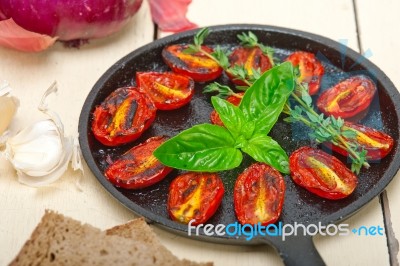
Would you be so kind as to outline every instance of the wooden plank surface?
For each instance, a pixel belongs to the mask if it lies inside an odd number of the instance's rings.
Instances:
[[[400,45],[400,40],[398,36],[399,31],[398,26],[400,23],[400,19],[398,12],[400,9],[400,1],[396,0],[375,1],[371,0],[357,0],[356,3],[360,32],[361,47],[365,51],[369,50],[372,54],[369,59],[384,71],[395,85],[398,90],[400,90],[399,61],[399,56],[397,52]],[[392,265],[399,265],[400,258],[399,251],[399,244],[398,240],[400,236],[400,212],[398,211],[400,207],[400,174],[398,173],[387,189],[387,203],[385,200],[385,216],[388,226],[393,228],[388,228],[387,232],[389,236],[389,247],[391,251],[391,259]]]
[[[59,83],[59,93],[49,105],[58,112],[63,120],[67,134],[76,132],[81,107],[88,93],[101,74],[122,56],[142,45],[151,41],[153,37],[153,26],[146,3],[128,27],[121,32],[109,38],[92,42],[78,50],[64,49],[60,43],[44,53],[36,54],[26,54],[0,48],[0,79],[7,79],[14,89],[14,94],[21,98],[21,107],[10,129],[16,131],[42,116],[35,110],[43,92],[55,79]],[[43,214],[45,208],[50,208],[103,229],[128,221],[135,216],[104,190],[86,167],[82,193],[73,185],[78,175],[70,170],[60,180],[49,188],[35,189],[21,185],[17,182],[15,173],[7,162],[0,158],[0,265],[5,265],[12,259],[38,222]],[[189,9],[189,18],[200,26],[234,23],[255,23],[282,26],[316,33],[337,40],[347,39],[350,47],[358,49],[354,12],[352,1],[344,0],[331,1],[325,0],[292,1],[250,0],[246,1],[230,0],[194,0]],[[179,237],[153,226],[163,243],[178,256],[199,261],[212,260],[217,265],[280,265],[281,260],[272,248],[267,246],[249,247],[219,245],[201,242]],[[357,237],[352,235],[344,238],[334,237],[319,237],[315,240],[317,247],[328,265],[388,265],[388,257],[385,237]],[[347,222],[353,227],[383,224],[381,209],[378,200],[374,201]],[[398,206],[400,201],[395,194],[392,183],[389,196],[394,199]],[[394,64],[387,64],[388,71],[395,74]],[[399,232],[399,226],[397,222],[394,229]],[[371,8],[367,13],[373,12]]]
[[[21,105],[11,127],[12,131],[17,131],[43,116],[37,111],[37,107],[44,92],[55,79],[58,83],[59,95],[49,97],[49,107],[58,112],[64,123],[65,129],[68,134],[76,134],[81,107],[87,95],[96,81],[112,64],[131,51],[153,40],[154,26],[151,20],[148,8],[145,4],[127,27],[113,36],[100,40],[94,40],[78,49],[65,49],[62,44],[58,43],[49,50],[42,53],[34,54],[22,53],[0,47],[0,80],[6,79],[14,89],[13,94],[20,99]],[[86,167],[82,184],[83,193],[76,188],[75,182],[79,175],[70,170],[57,182],[50,187],[37,189],[18,184],[15,172],[4,159],[0,159],[0,265],[7,265],[26,241],[44,213],[45,208],[49,208],[98,227],[104,228],[124,222],[134,217],[132,213],[128,211],[112,198],[101,186]]]

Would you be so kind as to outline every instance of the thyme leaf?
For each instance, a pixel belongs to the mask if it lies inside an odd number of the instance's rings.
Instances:
[[[241,97],[243,96],[236,93],[228,86],[219,84],[218,82],[215,82],[208,85],[203,89],[203,93],[212,93],[217,92],[216,96],[220,98],[226,98],[233,95],[239,98],[243,98]]]

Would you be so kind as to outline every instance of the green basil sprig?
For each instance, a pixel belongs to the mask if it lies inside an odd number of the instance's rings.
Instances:
[[[242,160],[242,152],[246,153],[256,160],[270,165],[285,174],[289,174],[288,156],[279,144],[267,135],[278,119],[288,98],[295,86],[294,70],[291,62],[286,62],[267,71],[246,91],[239,106],[235,106],[225,100],[214,96],[211,100],[225,127],[208,124],[200,124],[184,131],[164,143],[154,151],[154,156],[163,164],[171,167],[184,170],[213,172],[231,169],[239,166]]]

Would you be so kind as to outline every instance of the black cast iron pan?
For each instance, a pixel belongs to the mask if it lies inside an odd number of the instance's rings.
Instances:
[[[283,60],[292,50],[303,50],[315,53],[325,66],[326,72],[322,82],[322,91],[346,77],[357,74],[367,75],[375,81],[378,88],[378,92],[367,115],[360,123],[385,131],[395,139],[395,146],[391,154],[380,162],[373,163],[370,169],[360,171],[358,187],[349,198],[336,201],[324,200],[295,185],[289,176],[285,176],[287,187],[283,212],[279,221],[283,224],[301,223],[305,225],[316,224],[326,225],[343,221],[381,193],[395,175],[400,166],[399,140],[400,96],[397,90],[385,74],[371,62],[347,47],[329,39],[313,34],[282,28],[258,25],[227,25],[211,27],[211,35],[205,40],[208,45],[221,45],[229,48],[238,44],[237,34],[250,31],[254,32],[262,43],[276,48],[276,56]],[[134,51],[115,63],[96,83],[87,98],[82,110],[79,123],[80,145],[87,164],[104,188],[126,207],[156,224],[177,234],[188,236],[187,227],[169,219],[166,209],[169,182],[181,172],[175,170],[161,182],[146,189],[131,191],[117,188],[107,181],[103,173],[109,159],[114,159],[125,151],[152,136],[159,135],[174,136],[183,130],[196,124],[209,122],[209,115],[212,110],[209,95],[202,95],[202,89],[205,84],[196,84],[196,94],[189,105],[174,111],[158,111],[156,120],[140,139],[132,143],[116,148],[108,148],[96,141],[90,129],[92,113],[96,105],[100,104],[115,88],[136,84],[134,78],[136,71],[164,71],[168,70],[161,57],[161,51],[166,45],[191,42],[196,31],[189,31],[158,40]],[[319,265],[324,264],[313,244],[311,236],[288,237],[284,242],[280,237],[258,236],[247,242],[244,237],[206,236],[202,230],[200,236],[190,236],[196,239],[212,242],[230,244],[249,245],[267,243],[275,247],[287,265]],[[240,172],[252,162],[250,158],[246,158],[238,169],[221,173],[226,191],[222,204],[209,223],[214,224],[228,224],[236,222],[233,205],[233,188],[235,179]],[[313,145],[307,138],[306,129],[298,125],[291,125],[279,120],[270,134],[276,140],[284,147],[289,154],[299,147],[305,145]],[[230,83],[224,75],[218,81],[224,83]],[[338,157],[346,163],[346,158]]]

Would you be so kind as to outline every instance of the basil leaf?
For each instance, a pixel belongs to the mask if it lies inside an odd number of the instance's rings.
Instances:
[[[257,124],[253,121],[247,121],[243,126],[241,130],[241,133],[246,140],[251,138],[254,132],[256,125]]]
[[[293,65],[289,62],[285,62],[267,71],[247,90],[239,106],[247,121],[256,120],[256,133],[268,134],[271,129],[278,119],[285,103],[294,89],[295,85]],[[264,117],[268,114],[268,118]]]
[[[182,132],[176,136],[165,142],[158,148],[154,151],[153,155],[163,164],[175,168],[185,170],[211,172],[226,170],[239,166],[242,160],[242,154],[235,146],[235,140],[227,129],[219,126],[208,124],[201,124],[193,127]]]
[[[242,129],[246,123],[246,120],[243,113],[240,108],[232,104],[227,101],[212,95],[211,100],[212,104],[218,114],[224,125],[231,133],[235,139],[239,137],[242,133]]]
[[[242,151],[250,155],[254,159],[259,162],[263,162],[273,167],[279,171],[286,174],[290,174],[289,166],[288,157],[286,153],[278,143],[270,137],[265,135],[260,134],[255,136],[249,140],[246,146],[242,148]]]
[[[282,111],[287,100],[287,97],[282,97],[275,103],[268,106],[260,113],[260,117],[255,121],[257,131],[254,133],[268,134],[269,132],[275,124],[279,117]]]

